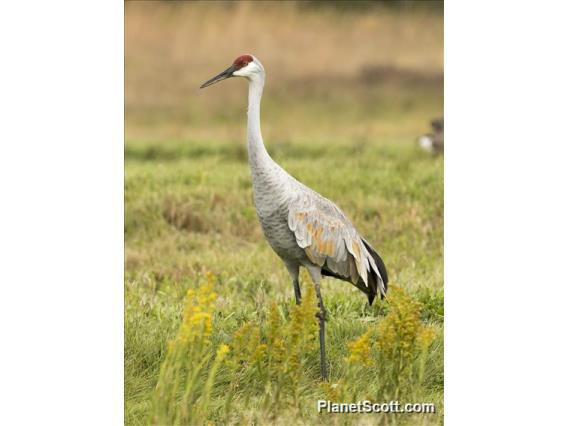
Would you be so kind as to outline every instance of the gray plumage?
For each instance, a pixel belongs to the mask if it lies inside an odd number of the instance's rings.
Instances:
[[[263,143],[260,127],[260,104],[265,78],[264,68],[259,60],[250,55],[244,55],[236,59],[230,68],[201,85],[205,87],[230,77],[239,76],[249,79],[247,134],[249,163],[251,171],[255,206],[265,238],[287,267],[293,281],[296,303],[300,303],[299,267],[303,265],[307,269],[314,283],[319,304],[321,373],[327,379],[324,336],[325,311],[320,289],[321,275],[327,275],[350,282],[367,295],[370,305],[378,293],[382,297],[386,294],[388,281],[386,268],[379,254],[359,234],[350,220],[334,203],[304,185],[291,176],[270,157]]]
[[[258,74],[258,78],[251,78],[249,87],[248,126],[248,141],[249,163],[251,169],[255,207],[266,239],[270,245],[291,271],[295,271],[300,265],[309,268],[319,268],[324,275],[333,276],[350,282],[367,295],[371,304],[377,294],[386,295],[388,279],[384,263],[376,251],[360,236],[355,227],[345,214],[332,202],[299,182],[271,159],[264,146],[260,130],[260,102],[264,81],[264,72]]]
[[[428,133],[423,135],[418,138],[418,143],[421,148],[431,153],[435,156],[442,154],[444,154],[444,122],[443,118],[431,120],[432,133]]]

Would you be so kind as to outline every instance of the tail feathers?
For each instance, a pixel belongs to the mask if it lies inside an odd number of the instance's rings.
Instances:
[[[380,275],[379,277],[375,271],[371,269],[371,274],[370,272],[368,281],[369,287],[369,291],[367,294],[369,302],[371,306],[379,290],[382,300],[384,298],[388,289],[388,275],[385,264],[380,256],[372,246],[368,242],[363,239],[363,242],[368,252],[370,253],[374,260]]]
[[[352,283],[361,291],[367,295],[369,303],[371,306],[379,291],[382,299],[385,297],[388,287],[388,277],[386,267],[381,257],[372,247],[368,242],[363,239],[362,240],[367,250],[371,255],[374,260],[379,272],[379,276],[372,268],[368,275],[367,285],[366,285],[360,277],[356,284],[352,282],[350,277],[343,276],[333,271],[325,263],[321,269],[322,275],[337,278]]]

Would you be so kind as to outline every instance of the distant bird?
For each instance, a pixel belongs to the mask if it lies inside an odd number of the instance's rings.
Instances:
[[[227,69],[203,84],[203,88],[231,77],[243,77],[249,80],[247,137],[249,163],[251,171],[255,206],[265,237],[272,248],[283,261],[293,281],[296,303],[300,304],[301,296],[299,277],[300,265],[306,268],[314,284],[319,306],[320,368],[323,379],[328,378],[325,353],[325,309],[320,289],[321,275],[334,277],[351,283],[366,295],[370,305],[380,291],[381,299],[386,295],[388,280],[386,268],[379,254],[366,240],[361,237],[350,220],[334,203],[304,185],[291,176],[270,157],[264,146],[260,126],[260,103],[265,80],[265,71],[259,60],[251,55],[241,55]]]
[[[443,117],[439,119],[435,119],[431,121],[431,125],[433,132],[423,135],[418,138],[418,143],[420,147],[434,155],[444,154],[444,122]]]

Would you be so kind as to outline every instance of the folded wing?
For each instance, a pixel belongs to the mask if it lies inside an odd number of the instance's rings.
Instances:
[[[298,244],[304,251],[311,262],[321,267],[324,274],[333,276],[350,282],[362,291],[367,294],[371,304],[379,289],[382,297],[386,292],[386,270],[378,254],[361,238],[353,225],[345,215],[334,203],[311,191],[297,196],[289,205],[288,226],[295,236]],[[379,266],[376,261],[377,257],[380,262]]]

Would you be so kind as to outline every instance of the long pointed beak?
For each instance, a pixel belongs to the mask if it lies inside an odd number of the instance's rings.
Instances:
[[[214,84],[231,77],[233,73],[236,69],[234,65],[233,65],[227,69],[216,76],[207,81],[200,86],[201,89],[209,86]]]

